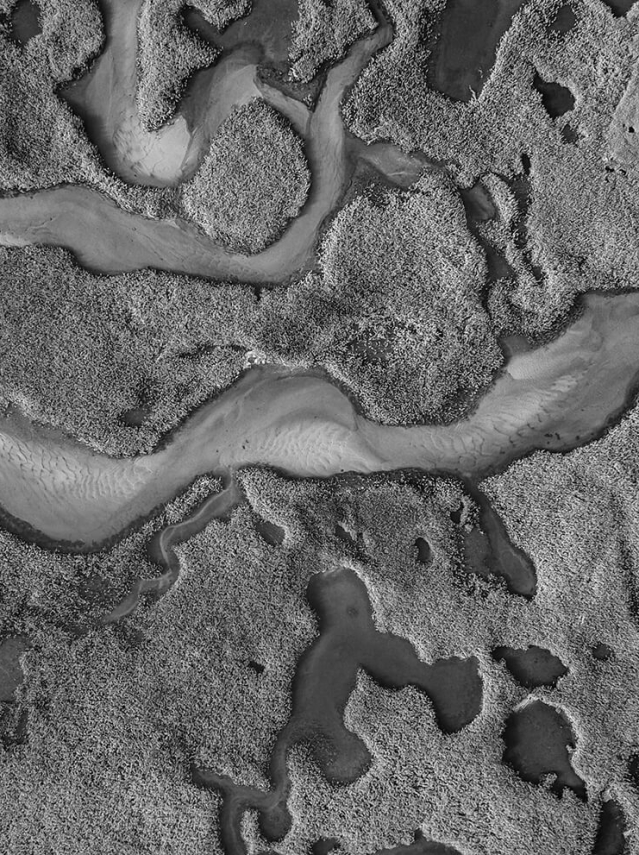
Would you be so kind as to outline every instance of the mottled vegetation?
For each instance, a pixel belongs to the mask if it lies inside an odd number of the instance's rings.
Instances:
[[[199,171],[182,191],[182,205],[187,216],[203,227],[205,231],[230,248],[246,253],[257,252],[275,240],[289,220],[297,214],[306,199],[310,178],[301,140],[282,116],[262,101],[255,100],[246,105],[235,109],[221,127]]]
[[[313,78],[325,63],[339,59],[350,45],[365,32],[374,28],[375,21],[365,0],[300,0],[298,17],[294,25],[294,30],[290,48],[291,76],[299,81],[307,81]]]
[[[53,424],[101,449],[117,454],[147,451],[162,432],[174,426],[194,407],[236,378],[244,363],[240,326],[248,324],[255,297],[250,289],[235,285],[218,291],[202,281],[172,277],[148,271],[137,275],[107,278],[93,276],[78,267],[64,251],[40,248],[0,249],[0,270],[4,323],[0,332],[1,392],[2,402],[13,404],[33,420]],[[148,416],[140,428],[126,427],[119,415],[146,403]]]
[[[446,162],[458,181],[467,186],[486,173],[511,177],[521,171],[521,155],[526,153],[531,162],[532,196],[527,226],[529,261],[513,241],[508,205],[498,205],[503,226],[493,225],[485,232],[507,257],[518,278],[505,278],[495,293],[492,304],[497,324],[531,333],[545,333],[570,310],[576,293],[593,288],[637,287],[635,273],[639,260],[635,225],[639,211],[634,180],[607,164],[607,132],[635,62],[631,46],[632,24],[624,18],[615,19],[599,0],[574,4],[574,25],[564,33],[553,28],[558,5],[547,1],[524,4],[499,45],[495,66],[479,97],[462,104],[429,89],[424,71],[424,47],[415,35],[424,21],[415,5],[389,0],[388,5],[397,25],[397,36],[391,47],[366,69],[354,88],[346,110],[353,131],[367,139],[390,138],[408,148],[419,148],[432,157]],[[535,74],[568,88],[575,98],[574,108],[556,120],[550,118],[534,85]],[[543,273],[541,288],[531,268],[531,260]],[[433,21],[440,5],[432,2],[425,5]]]
[[[387,192],[377,201],[360,196],[339,213],[325,237],[320,256],[321,276],[311,275],[291,288],[285,301],[277,291],[264,300],[263,346],[272,354],[285,352],[291,359],[325,363],[334,375],[350,386],[371,416],[396,423],[448,418],[490,381],[501,357],[480,299],[486,270],[483,254],[467,230],[462,205],[449,183],[440,175],[426,176],[411,193]]]

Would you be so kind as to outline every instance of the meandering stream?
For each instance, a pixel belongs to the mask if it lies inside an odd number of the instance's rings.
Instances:
[[[540,348],[513,356],[473,414],[455,424],[391,427],[372,422],[361,414],[348,396],[322,375],[274,366],[253,367],[224,393],[194,413],[165,446],[148,455],[124,459],[113,459],[10,416],[0,420],[0,505],[10,517],[28,524],[50,541],[73,542],[80,548],[94,548],[124,531],[138,519],[146,517],[205,472],[227,478],[242,467],[265,465],[294,477],[329,477],[348,472],[369,473],[407,468],[478,478],[537,448],[561,451],[589,441],[624,407],[639,372],[639,293],[614,296],[589,295],[580,318],[552,343]]]
[[[607,296],[593,293],[583,298],[582,313],[557,339],[542,347],[512,355],[472,414],[450,425],[385,426],[366,418],[350,397],[325,373],[270,365],[251,368],[223,393],[192,414],[163,445],[149,455],[119,459],[100,454],[48,427],[35,425],[17,413],[0,416],[0,508],[5,526],[44,545],[74,550],[98,550],[144,520],[205,473],[221,477],[226,487],[209,498],[187,519],[163,529],[151,540],[150,555],[165,571],[158,580],[140,580],[132,594],[104,619],[112,622],[131,612],[145,591],[165,592],[179,575],[179,562],[173,547],[215,518],[225,518],[242,497],[232,476],[243,467],[268,465],[293,478],[321,478],[409,469],[456,476],[472,483],[538,448],[561,452],[592,440],[623,411],[635,389],[639,371],[639,292]],[[260,77],[259,63],[279,48],[244,42],[234,34],[218,41],[225,52],[216,64],[194,75],[173,118],[159,130],[146,129],[138,111],[137,22],[142,0],[103,0],[107,43],[89,73],[61,93],[79,114],[108,167],[129,184],[160,187],[174,186],[194,175],[216,131],[234,107],[258,96],[283,113],[303,138],[313,181],[303,210],[274,245],[251,257],[231,252],[182,219],[149,219],[126,211],[94,188],[73,185],[0,198],[0,245],[46,244],[67,247],[85,267],[107,274],[150,267],[222,280],[234,279],[262,284],[285,281],[312,261],[321,227],[345,193],[357,160],[364,159],[397,186],[409,186],[432,163],[382,142],[369,146],[347,135],[339,111],[345,94],[374,55],[391,43],[393,29],[379,2],[372,3],[379,24],[326,73],[313,109]],[[415,685],[431,698],[440,726],[450,732],[466,725],[480,711],[481,685],[476,660],[447,660],[428,665],[419,661],[409,642],[376,631],[365,587],[355,573],[344,569],[312,579],[308,596],[320,619],[321,634],[300,662],[291,719],[278,738],[272,758],[270,793],[239,787],[211,771],[198,771],[196,781],[224,793],[221,823],[228,853],[244,853],[240,819],[247,807],[260,810],[264,834],[275,841],[288,829],[286,754],[301,739],[324,737],[316,746],[321,767],[333,780],[353,781],[371,761],[363,742],[344,728],[342,714],[360,666],[389,686]],[[527,597],[535,594],[534,568],[502,535],[500,521],[480,506],[487,535],[475,548],[479,567],[511,563],[510,589]],[[491,204],[472,191],[466,192],[466,206]],[[514,11],[520,0],[507,0],[500,8]],[[324,742],[333,747],[330,757],[321,755]],[[428,843],[405,851],[428,851]]]

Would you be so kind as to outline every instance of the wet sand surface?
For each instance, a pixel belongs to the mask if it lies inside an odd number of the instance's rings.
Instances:
[[[10,416],[0,420],[0,505],[11,518],[23,521],[49,541],[65,541],[89,549],[111,539],[186,488],[197,476],[207,473],[227,477],[242,467],[257,465],[271,466],[293,477],[329,477],[350,472],[365,474],[411,468],[478,479],[537,448],[560,452],[591,441],[621,412],[634,389],[639,365],[639,295],[593,296],[587,298],[582,316],[555,341],[543,347],[513,356],[472,415],[454,424],[443,426],[388,427],[370,421],[358,413],[350,399],[322,375],[271,366],[253,367],[227,391],[194,413],[163,448],[144,457],[117,459],[95,453],[77,443]],[[518,576],[532,585],[532,575],[523,558]],[[484,527],[498,531],[498,520],[487,511]]]
[[[433,52],[428,64],[428,84],[434,89],[457,101],[470,101],[474,94],[479,95],[493,67],[499,42],[509,28],[514,16],[524,4],[525,0],[447,0],[446,7],[441,14]]]
[[[363,580],[349,567],[315,574],[308,583],[307,598],[317,616],[320,635],[298,661],[293,687],[292,712],[289,721],[277,738],[271,757],[269,772],[272,789],[268,792],[234,784],[232,780],[211,770],[193,769],[193,780],[199,785],[219,791],[224,796],[220,814],[222,844],[229,855],[242,855],[247,851],[241,835],[242,814],[249,809],[258,810],[261,833],[270,841],[280,840],[287,834],[292,821],[286,805],[290,786],[287,769],[287,753],[298,742],[310,742],[316,762],[327,780],[337,785],[351,784],[367,771],[372,760],[365,743],[345,726],[343,716],[350,695],[355,687],[358,669],[363,669],[384,688],[395,690],[414,685],[429,698],[439,727],[445,733],[453,733],[468,725],[481,711],[482,683],[476,658],[462,659],[455,657],[427,664],[419,660],[412,645],[401,637],[377,631],[374,625],[371,603]]]
[[[541,701],[532,701],[511,714],[507,720],[503,736],[506,747],[503,757],[504,762],[512,767],[523,780],[539,785],[546,774],[556,776],[550,788],[556,795],[561,796],[564,788],[571,788],[580,799],[586,800],[586,784],[576,773],[572,767],[568,750],[575,747],[575,738],[569,722],[561,711]]]

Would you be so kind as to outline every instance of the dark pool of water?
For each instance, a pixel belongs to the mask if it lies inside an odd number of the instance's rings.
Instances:
[[[29,642],[26,636],[10,636],[0,640],[0,702],[12,703],[16,689],[21,685],[24,676],[19,659],[29,646]]]
[[[223,797],[220,819],[222,843],[229,854],[246,852],[241,833],[242,815],[248,809],[257,809],[261,833],[269,841],[281,840],[288,832],[292,820],[287,808],[288,786],[287,756],[289,749],[300,742],[310,743],[315,760],[327,780],[336,786],[352,783],[367,771],[372,761],[367,745],[344,725],[343,716],[359,670],[363,669],[384,688],[395,690],[412,685],[430,699],[437,723],[444,733],[454,733],[470,723],[481,712],[482,684],[476,657],[465,659],[453,657],[428,664],[421,661],[411,643],[401,637],[378,631],[374,626],[372,607],[365,584],[352,569],[340,568],[314,575],[307,586],[307,598],[318,619],[319,636],[298,660],[293,686],[291,717],[277,739],[271,755],[269,771],[272,787],[270,792],[235,785],[228,777],[197,769],[192,770],[195,784],[220,791]]]
[[[24,46],[34,37],[42,33],[42,29],[40,21],[40,9],[38,5],[30,0],[19,0],[8,15],[9,31],[9,35],[12,40],[20,45]]]
[[[546,649],[531,644],[527,649],[519,649],[503,646],[496,648],[492,654],[495,659],[504,661],[509,671],[520,684],[527,688],[543,686],[555,687],[559,678],[568,674],[568,669],[559,658]]]
[[[488,191],[480,182],[476,182],[472,187],[465,189],[460,189],[460,195],[468,218],[474,222],[479,223],[487,222],[495,217],[496,213],[496,208]]]
[[[568,123],[561,128],[561,133],[563,141],[568,144],[576,144],[581,139],[581,135],[571,124]]]
[[[612,648],[605,644],[599,641],[591,650],[592,656],[596,659],[600,661],[608,661],[614,656],[614,652]]]
[[[541,701],[533,702],[513,712],[507,720],[503,736],[506,747],[503,756],[503,761],[512,767],[523,780],[533,783],[539,784],[544,776],[552,774],[556,777],[550,789],[561,798],[564,788],[571,788],[579,798],[586,801],[586,783],[579,777],[571,766],[568,748],[575,748],[575,739],[571,726],[562,712]]]
[[[615,17],[620,17],[625,16],[637,0],[603,0],[604,4],[610,9]]]
[[[564,35],[571,31],[577,23],[577,19],[573,7],[571,3],[566,3],[558,9],[549,26],[549,31],[560,35]]]
[[[479,505],[479,526],[462,533],[464,561],[468,570],[485,578],[497,576],[502,578],[510,592],[529,598],[535,595],[537,587],[537,576],[535,567],[529,556],[521,549],[513,544],[502,520],[485,495],[474,486],[469,486],[472,498]]]
[[[312,845],[311,850],[312,855],[328,855],[333,852],[334,852],[340,848],[340,842],[335,838],[321,838]]]
[[[122,412],[119,417],[119,421],[126,427],[141,427],[148,419],[151,411],[151,407],[142,406],[138,406]]]
[[[624,833],[626,826],[625,816],[619,804],[612,799],[603,802],[600,813],[598,829],[592,855],[623,855],[626,851],[626,840]]]
[[[273,546],[280,546],[284,541],[286,533],[285,529],[270,521],[259,518],[257,518],[254,523],[257,532],[267,543]]]
[[[556,82],[546,81],[536,72],[533,79],[533,85],[535,89],[541,96],[543,105],[547,112],[551,118],[557,118],[572,110],[575,104],[575,98],[570,90],[566,87]]]
[[[428,65],[427,76],[430,87],[458,101],[470,101],[473,92],[480,93],[493,68],[499,42],[510,26],[514,16],[526,0],[448,0],[439,21],[432,53]]]
[[[17,709],[14,707],[8,707],[4,712],[0,712],[0,742],[6,750],[10,750],[16,746],[27,744],[28,712],[26,709]]]
[[[389,849],[380,850],[374,855],[460,855],[458,850],[441,843],[420,837],[413,842],[407,845],[402,845]]]
[[[415,546],[417,554],[417,560],[424,565],[428,565],[432,560],[432,550],[428,541],[421,537],[418,537],[415,542]]]

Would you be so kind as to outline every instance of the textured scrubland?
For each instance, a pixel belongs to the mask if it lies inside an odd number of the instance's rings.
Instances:
[[[521,327],[533,333],[547,329],[570,309],[575,294],[589,288],[635,287],[635,273],[639,260],[633,226],[638,213],[634,180],[616,169],[609,152],[608,130],[635,63],[632,41],[639,25],[636,8],[625,17],[615,18],[603,3],[593,0],[574,5],[577,25],[563,36],[549,27],[560,4],[543,0],[524,5],[500,45],[495,66],[479,97],[467,103],[455,102],[427,88],[423,66],[425,59],[423,43],[416,36],[423,24],[433,23],[437,3],[426,3],[425,8],[392,0],[388,4],[398,30],[394,43],[368,66],[356,85],[346,108],[352,130],[366,138],[384,137],[448,163],[459,182],[470,185],[482,174],[493,173],[511,177],[521,171],[521,154],[526,153],[531,159],[532,200],[529,226],[532,259],[546,274],[541,288],[524,264],[516,282],[503,283],[504,302],[511,305]],[[552,121],[533,85],[535,70],[546,80],[566,85],[577,99],[573,110]],[[509,239],[503,246],[512,257],[522,256]],[[577,139],[568,144],[562,132],[569,124]]]
[[[248,104],[235,109],[220,128],[201,167],[192,180],[182,188],[182,204],[185,215],[218,241],[233,250],[248,253],[258,252],[270,244],[279,236],[287,222],[296,216],[306,199],[310,178],[301,140],[282,116],[262,101],[254,100]]]
[[[144,0],[138,24],[140,50],[139,59],[141,71],[138,92],[141,116],[150,127],[159,127],[170,117],[183,91],[186,80],[193,72],[214,62],[218,54],[216,48],[201,39],[181,22],[182,0]],[[236,0],[229,2],[222,0],[196,0],[188,4],[201,12],[208,21],[220,29],[246,12],[249,6],[248,0]]]
[[[81,131],[81,124],[61,103],[53,91],[56,85],[70,78],[74,70],[86,63],[100,48],[102,38],[100,17],[95,5],[87,0],[73,4],[73,13],[62,4],[43,2],[41,16],[43,32],[23,47],[11,41],[7,32],[0,31],[0,110],[3,120],[0,136],[0,185],[5,190],[27,190],[71,180],[82,180],[99,170],[95,157]],[[29,104],[29,110],[23,110],[23,104]]]
[[[81,582],[95,572],[113,590],[125,589],[135,575],[154,573],[141,554],[142,535],[126,540],[106,559],[49,555],[3,535],[2,581],[10,630],[31,633],[34,645],[23,659],[26,676],[18,701],[29,709],[27,743],[4,751],[2,789],[17,796],[19,809],[0,821],[0,837],[8,851],[30,852],[33,840],[81,853],[90,833],[93,851],[107,853],[117,839],[124,852],[219,851],[216,841],[217,800],[191,786],[187,766],[192,759],[242,783],[266,787],[265,767],[275,734],[286,721],[295,661],[317,632],[303,593],[311,573],[347,560],[366,581],[378,629],[406,636],[424,660],[457,654],[479,656],[484,684],[484,707],[478,719],[454,737],[441,735],[426,698],[413,688],[391,693],[362,676],[346,711],[346,724],[364,739],[374,758],[370,771],[351,787],[330,787],[301,747],[291,756],[293,830],[277,849],[286,855],[306,851],[318,837],[336,837],[348,853],[370,852],[411,840],[414,828],[461,851],[512,855],[531,851],[584,853],[593,845],[602,790],[610,791],[630,815],[637,797],[625,779],[625,760],[636,740],[636,709],[629,703],[637,677],[636,634],[620,564],[600,562],[593,550],[584,555],[591,584],[584,584],[585,566],[579,566],[579,527],[560,533],[561,555],[577,554],[570,567],[545,548],[544,513],[549,519],[547,491],[531,479],[534,457],[526,473],[526,507],[504,475],[488,484],[492,494],[511,493],[501,511],[538,562],[541,591],[533,604],[508,594],[500,584],[468,578],[460,563],[460,526],[449,519],[460,503],[461,489],[452,482],[423,480],[419,487],[368,479],[349,483],[289,482],[265,471],[247,470],[240,479],[251,506],[238,509],[229,524],[216,522],[179,549],[184,569],[176,587],[157,604],[144,606],[117,626],[79,636],[68,628],[85,617]],[[588,805],[566,792],[560,801],[547,787],[527,784],[501,762],[503,723],[514,707],[531,695],[561,707],[578,736],[573,765],[589,786]],[[500,644],[551,646],[571,670],[557,689],[524,690],[490,652]],[[565,458],[546,458],[556,467],[578,467],[583,475],[605,451],[605,443]],[[255,529],[258,516],[285,529],[283,545],[269,546]],[[610,662],[595,661],[589,647],[601,638],[616,650]],[[419,535],[430,543],[434,559],[427,568],[418,562],[414,542]],[[256,851],[265,846],[250,815],[244,828]],[[616,534],[598,530],[599,554],[615,548]],[[336,520],[359,541],[350,546],[334,532]],[[540,530],[539,547],[529,529]]]
[[[106,278],[91,275],[77,266],[67,253],[60,250],[39,248],[13,250],[0,248],[0,275],[4,323],[0,332],[1,394],[4,404],[13,404],[32,419],[59,427],[99,448],[118,454],[148,450],[163,432],[175,426],[194,407],[236,378],[244,363],[241,326],[248,325],[255,299],[252,290],[238,285],[213,290],[207,282],[147,272],[138,275]],[[140,428],[126,427],[119,418],[122,413],[144,404],[149,408],[148,418]]]
[[[307,81],[313,78],[325,63],[339,59],[350,45],[365,32],[374,28],[375,20],[365,0],[338,0],[331,2],[324,0],[302,0],[299,4],[299,14],[295,23],[290,49],[291,68],[290,73],[293,78],[300,81]]]
[[[339,212],[325,236],[320,253],[320,271],[292,286],[284,297],[278,290],[262,298],[262,346],[270,356],[282,352],[291,359],[324,363],[334,375],[354,391],[366,411],[375,418],[396,423],[446,419],[459,412],[461,397],[466,403],[487,384],[502,359],[481,299],[486,270],[482,252],[468,231],[461,202],[450,184],[441,174],[426,175],[410,193],[384,192],[377,201],[362,195]]]
[[[0,852],[218,853],[217,797],[191,785],[190,761],[262,788],[274,737],[288,718],[295,662],[317,631],[303,592],[312,573],[346,560],[365,580],[379,629],[406,637],[425,661],[455,654],[480,658],[485,706],[473,725],[453,736],[441,735],[425,697],[412,688],[390,693],[362,675],[346,711],[346,724],[364,739],[374,759],[370,772],[350,787],[330,787],[301,746],[291,755],[293,830],[277,851],[298,855],[319,838],[336,837],[349,855],[360,855],[411,841],[415,829],[471,855],[581,855],[592,851],[602,797],[613,796],[629,819],[628,851],[638,851],[639,793],[626,772],[639,747],[636,682],[639,675],[637,498],[639,410],[635,407],[604,439],[564,456],[538,453],[482,484],[516,542],[535,561],[540,588],[533,602],[510,595],[502,584],[468,576],[461,558],[461,531],[478,517],[470,501],[459,525],[450,520],[463,495],[457,483],[424,479],[418,486],[380,478],[347,482],[289,482],[264,470],[241,473],[248,504],[179,548],[183,574],[169,594],[110,628],[93,626],[140,578],[157,574],[144,552],[151,533],[179,519],[218,483],[204,479],[152,521],[104,555],[70,557],[0,536],[0,636],[24,632],[34,645],[23,657],[25,683],[0,726],[10,730],[28,709],[26,744],[0,747],[0,814]],[[356,84],[346,110],[351,129],[367,139],[387,138],[447,163],[447,175],[427,173],[408,193],[354,184],[345,207],[326,225],[316,267],[288,287],[265,292],[150,272],[107,278],[84,272],[62,250],[0,249],[0,401],[114,454],[145,452],[195,406],[237,378],[249,354],[294,365],[321,365],[349,389],[369,416],[393,423],[450,419],[471,404],[502,363],[496,334],[515,331],[543,337],[562,320],[583,290],[637,287],[636,176],[625,161],[628,112],[617,110],[633,76],[639,11],[617,18],[598,0],[573,3],[577,24],[562,36],[549,27],[560,4],[546,0],[528,2],[500,46],[494,71],[478,98],[461,105],[427,89],[423,33],[443,3],[388,0],[398,35]],[[303,202],[309,181],[298,141],[265,105],[251,104],[231,116],[184,195],[129,188],[105,170],[78,121],[54,92],[95,57],[103,39],[96,5],[41,0],[43,33],[21,49],[0,32],[0,187],[16,192],[72,180],[99,187],[130,209],[161,216],[183,211],[228,244],[253,252],[273,239]],[[563,710],[577,736],[572,765],[587,784],[589,803],[524,782],[502,762],[504,723],[514,708],[534,697]],[[214,55],[177,23],[178,3],[147,3],[140,24],[143,114],[153,124],[169,116],[188,74]],[[296,77],[307,79],[372,23],[364,3],[304,1],[292,51]],[[491,653],[499,646],[548,648],[570,669],[555,687],[524,688]],[[498,214],[475,230],[504,253],[512,269],[488,290],[486,258],[468,227],[455,182],[469,188],[481,176]],[[576,105],[552,120],[534,87],[535,74],[569,88]],[[524,170],[529,157],[530,201],[523,248],[512,236],[520,213],[511,180]],[[243,11],[243,4],[197,4],[218,27]],[[255,852],[268,848],[250,814],[244,831]],[[265,542],[259,519],[285,531],[281,546]],[[417,560],[416,538],[425,539],[433,556],[426,565]],[[143,409],[143,425],[127,428],[122,413]],[[606,661],[591,655],[600,642],[614,651]]]

